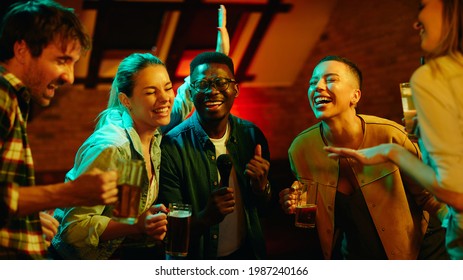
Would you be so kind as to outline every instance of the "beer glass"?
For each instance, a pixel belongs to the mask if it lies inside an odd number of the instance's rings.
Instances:
[[[187,256],[188,252],[190,232],[190,223],[192,211],[192,206],[188,204],[176,203],[169,203],[169,211],[167,215],[167,239],[166,254],[176,257],[183,257]]]
[[[408,134],[408,137],[412,140],[416,139],[416,136],[414,132],[416,125],[416,121],[415,119],[416,115],[416,111],[413,100],[411,88],[409,83],[400,83],[400,89],[402,101],[402,106],[403,110],[404,118],[405,129]]]
[[[296,196],[295,226],[305,228],[315,228],[315,224],[317,207],[317,194],[318,184],[312,180],[304,179],[299,179],[298,186],[295,190]]]
[[[144,164],[143,160],[128,160],[126,161],[119,161],[117,167],[118,177],[118,181],[117,185],[118,189],[118,199],[113,210],[113,219],[119,222],[130,224],[136,224],[139,214],[139,208],[141,189],[141,181],[143,172]]]

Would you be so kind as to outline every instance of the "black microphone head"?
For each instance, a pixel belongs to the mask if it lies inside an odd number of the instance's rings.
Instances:
[[[222,184],[222,187],[228,187],[229,177],[232,167],[232,163],[230,155],[226,154],[221,154],[217,159],[217,165],[220,175]]]

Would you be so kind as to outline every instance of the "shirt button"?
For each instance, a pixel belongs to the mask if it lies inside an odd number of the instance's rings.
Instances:
[[[218,184],[217,180],[216,182],[215,180],[213,183],[214,186],[217,186]]]
[[[383,227],[380,229],[383,231],[385,231],[385,228]]]
[[[215,156],[212,156],[211,159],[214,160],[215,160]]]
[[[217,239],[219,237],[215,234],[211,237],[213,237],[213,239]]]

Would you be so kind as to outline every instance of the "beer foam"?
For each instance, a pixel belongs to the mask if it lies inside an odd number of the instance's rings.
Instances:
[[[179,218],[186,218],[190,216],[191,216],[190,212],[186,210],[175,210],[170,212],[169,211],[169,216]]]
[[[317,208],[317,205],[315,204],[303,204],[305,205],[299,205],[295,207],[297,208]]]

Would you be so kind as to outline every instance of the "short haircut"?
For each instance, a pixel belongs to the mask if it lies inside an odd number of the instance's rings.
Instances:
[[[222,53],[218,52],[203,52],[198,55],[191,61],[190,66],[190,75],[193,73],[197,66],[201,65],[202,64],[207,64],[214,63],[223,64],[227,65],[233,75],[234,75],[234,65],[232,59],[228,56]]]
[[[330,61],[337,61],[342,63],[348,66],[349,69],[354,75],[358,81],[360,90],[362,87],[363,80],[362,73],[358,66],[355,63],[348,59],[344,57],[333,55],[329,56],[327,56],[321,59],[317,64],[317,65],[323,62]]]

